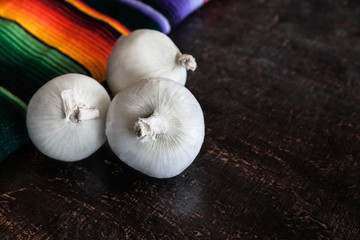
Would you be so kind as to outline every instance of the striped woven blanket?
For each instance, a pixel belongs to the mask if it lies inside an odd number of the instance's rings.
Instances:
[[[55,77],[63,74],[72,72],[86,74],[101,82],[106,81],[106,65],[107,59],[117,38],[128,33],[134,29],[145,28],[155,29],[167,33],[193,11],[204,4],[207,0],[113,0],[0,0],[0,161],[6,158],[28,140],[25,123],[26,105],[34,93],[45,83]]]

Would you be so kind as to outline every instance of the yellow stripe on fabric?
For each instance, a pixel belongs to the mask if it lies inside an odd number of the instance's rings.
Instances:
[[[102,21],[107,23],[119,32],[123,34],[124,35],[126,35],[130,33],[130,30],[129,30],[124,26],[116,20],[93,9],[88,6],[84,3],[78,0],[66,0],[67,2],[71,4],[77,8],[81,11],[94,18]]]
[[[16,22],[33,35],[48,45],[57,49],[71,58],[75,60],[89,71],[92,77],[101,82],[106,79],[106,68],[107,58],[110,53],[115,40],[113,35],[106,27],[96,28],[93,26],[94,22],[84,19],[67,9],[64,2],[41,0],[27,0],[23,2],[18,0],[8,0],[6,1],[0,1],[0,16]]]

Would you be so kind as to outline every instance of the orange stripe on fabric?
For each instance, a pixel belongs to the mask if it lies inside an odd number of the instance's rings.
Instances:
[[[106,66],[107,58],[111,51],[113,44],[116,39],[109,39],[106,34],[100,31],[95,31],[98,29],[91,30],[92,26],[88,20],[79,18],[75,13],[64,12],[60,5],[56,10],[49,7],[45,3],[51,4],[63,4],[58,2],[44,1],[44,3],[35,0],[28,0],[24,1],[14,0],[8,0],[6,1],[0,1],[0,15],[18,23],[35,36],[50,46],[58,49],[62,52],[75,60],[88,69],[92,76],[97,80],[101,82],[106,79]]]
[[[78,0],[65,0],[80,10],[92,17],[105,22],[107,23],[118,31],[124,35],[126,35],[130,33],[130,30],[129,30],[124,26],[116,20],[93,9],[88,6],[82,2]]]

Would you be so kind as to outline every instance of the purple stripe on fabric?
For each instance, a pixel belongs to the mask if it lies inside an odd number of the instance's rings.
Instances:
[[[163,14],[169,21],[171,26],[173,26],[179,23],[191,13],[195,10],[197,9],[204,4],[204,0],[142,0],[142,2],[150,6]]]
[[[166,33],[166,34],[170,32],[171,28],[170,24],[167,18],[161,13],[155,9],[151,6],[139,1],[135,0],[118,0],[118,1],[127,5],[135,9],[136,9],[152,19],[158,24],[162,32]]]

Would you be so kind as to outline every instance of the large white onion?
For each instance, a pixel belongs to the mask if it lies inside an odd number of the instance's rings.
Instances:
[[[43,86],[34,94],[29,103],[27,110],[27,117],[26,121],[29,135],[33,143],[41,152],[50,157],[58,160],[69,161],[76,161],[87,157],[96,151],[106,141],[105,128],[105,122],[107,110],[110,103],[110,98],[106,90],[95,80],[82,74],[65,74],[50,81]]]
[[[204,139],[204,120],[202,110],[198,102],[189,90],[183,86],[171,80],[160,78],[152,78],[140,81],[129,86],[118,93],[114,98],[110,105],[107,116],[106,125],[106,134],[111,148],[116,155],[125,163],[141,172],[153,177],[160,178],[167,178],[172,177],[180,173],[191,164],[199,152]]]
[[[154,77],[161,77],[171,79],[183,85],[186,83],[187,70],[191,69],[193,72],[196,68],[196,63],[194,58],[190,55],[186,54],[182,54],[170,38],[166,35],[158,31],[152,30],[140,29],[129,33],[131,34],[121,36],[116,42],[108,59],[107,66],[107,80],[110,90],[115,94],[128,85],[145,78]]]

